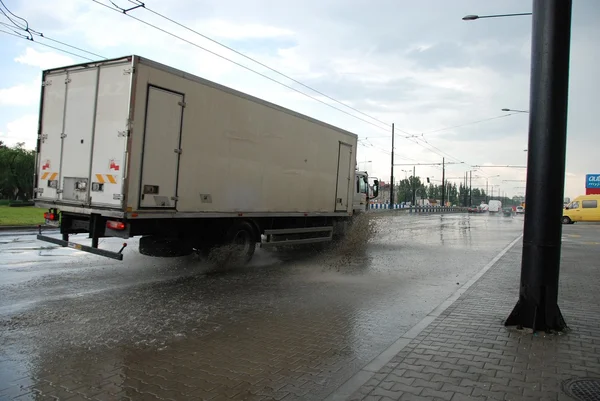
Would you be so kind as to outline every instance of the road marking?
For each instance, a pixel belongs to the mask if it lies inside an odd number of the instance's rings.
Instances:
[[[416,325],[401,336],[390,346],[373,359],[359,371],[330,394],[324,401],[342,401],[347,399],[363,385],[367,382],[382,368],[439,316],[473,285],[511,249],[523,236],[522,233],[508,245],[465,284],[437,307]]]

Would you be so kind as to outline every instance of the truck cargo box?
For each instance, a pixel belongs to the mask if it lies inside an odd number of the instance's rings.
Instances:
[[[357,135],[284,108],[173,68],[136,56],[116,59],[49,70],[44,72],[40,116],[36,186],[36,201],[41,206],[60,206],[60,210],[81,213],[100,213],[128,218],[216,216],[247,214],[256,215],[352,215]]]

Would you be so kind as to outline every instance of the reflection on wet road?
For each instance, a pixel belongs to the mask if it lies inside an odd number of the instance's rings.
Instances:
[[[522,218],[456,214],[443,216],[377,215],[372,219],[373,232],[362,227],[344,243],[318,254],[303,250],[258,252],[251,266],[220,271],[205,265],[197,258],[157,259],[138,255],[135,242],[131,240],[123,263],[47,245],[29,234],[0,236],[0,331],[0,397],[34,399],[40,395],[64,398],[131,399],[323,399],[458,289],[522,231]],[[105,246],[118,247],[119,241],[105,240]]]

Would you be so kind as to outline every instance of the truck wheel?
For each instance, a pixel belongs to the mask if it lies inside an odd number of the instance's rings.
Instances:
[[[143,236],[139,242],[139,252],[143,255],[155,257],[177,257],[186,256],[192,253],[193,249],[184,242],[176,238],[169,238],[154,236]]]
[[[231,247],[232,252],[235,259],[245,263],[249,262],[253,257],[256,247],[256,234],[254,228],[250,223],[244,221],[235,223],[228,231],[226,237],[226,244]]]
[[[572,220],[567,216],[563,216],[562,219],[562,223],[565,224],[572,224]]]

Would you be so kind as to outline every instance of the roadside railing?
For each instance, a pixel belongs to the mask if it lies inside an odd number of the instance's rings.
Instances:
[[[454,207],[426,206],[416,206],[412,207],[398,204],[391,205],[387,204],[371,204],[369,210],[369,211],[374,212],[400,212],[421,214],[442,213],[467,213],[467,207]]]

